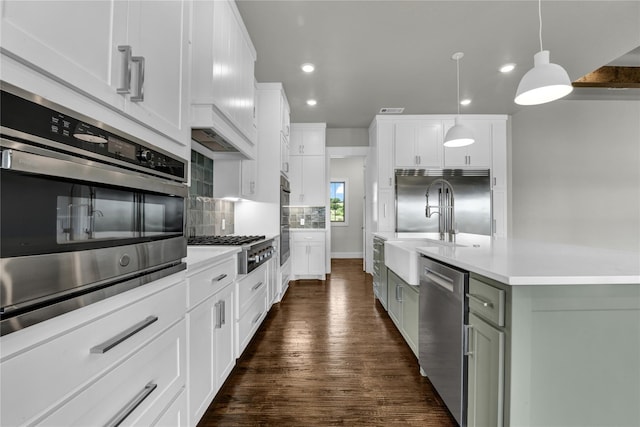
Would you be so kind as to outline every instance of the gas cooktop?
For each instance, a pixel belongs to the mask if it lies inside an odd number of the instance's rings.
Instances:
[[[225,236],[197,236],[187,238],[187,245],[233,245],[238,246],[252,243],[265,239],[265,236],[254,235],[248,236],[227,235]]]

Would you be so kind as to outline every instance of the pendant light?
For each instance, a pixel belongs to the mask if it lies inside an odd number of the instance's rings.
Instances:
[[[460,122],[460,93],[459,74],[460,76],[459,67],[459,61],[465,54],[461,52],[457,52],[452,55],[452,59],[456,60],[457,72],[457,115],[455,119],[455,125],[448,130],[444,139],[444,147],[460,147],[469,145],[474,143],[475,141],[471,130],[464,126]]]
[[[550,63],[549,54],[549,50],[543,50],[542,43],[542,25],[541,0],[539,0],[539,31],[540,51],[534,55],[534,67],[525,74],[520,81],[514,102],[520,105],[535,105],[547,103],[561,98],[572,92],[573,88],[567,72],[559,65]]]

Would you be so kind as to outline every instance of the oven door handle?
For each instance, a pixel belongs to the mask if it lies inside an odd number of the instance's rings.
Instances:
[[[2,151],[2,158],[1,167],[4,169],[90,182],[101,183],[122,187],[171,194],[186,197],[189,189],[184,185],[159,178],[149,178],[133,173],[123,173],[117,168],[95,162],[84,164],[72,161],[73,157],[60,153],[43,150],[42,155],[18,150],[9,149]]]

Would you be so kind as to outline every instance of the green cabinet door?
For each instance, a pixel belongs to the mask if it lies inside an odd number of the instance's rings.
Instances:
[[[503,426],[504,378],[504,333],[478,317],[473,313],[469,313],[470,336],[468,362],[468,390],[467,427]]]
[[[402,330],[402,287],[403,281],[392,270],[388,270],[387,280],[388,290],[388,313],[394,323],[399,330]]]
[[[402,321],[405,338],[409,346],[418,358],[418,329],[419,321],[418,317],[419,311],[419,293],[418,288],[407,284],[404,284],[402,292],[403,299],[402,316]]]

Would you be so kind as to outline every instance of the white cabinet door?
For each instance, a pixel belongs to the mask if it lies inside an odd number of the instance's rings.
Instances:
[[[23,63],[38,70],[99,100],[118,109],[122,109],[124,105],[124,98],[115,92],[120,82],[120,72],[112,73],[112,60],[119,60],[117,45],[119,41],[116,35],[126,34],[128,6],[126,2],[111,0],[104,1],[3,1],[1,11],[1,35],[3,52]]]
[[[325,137],[326,130],[325,128],[316,126],[308,127],[301,124],[294,124],[291,128],[290,147],[292,155],[325,155]]]
[[[378,195],[378,231],[385,232],[395,232],[395,199],[394,190],[390,189],[386,189],[384,190],[379,190]]]
[[[130,95],[125,107],[126,112],[143,123],[183,144],[190,143],[190,129],[188,121],[188,69],[189,2],[177,1],[152,1],[143,0],[129,2],[129,15],[126,44],[131,46],[133,56],[144,57],[144,81],[142,93],[144,99],[136,103]],[[118,71],[122,69],[122,55],[116,62]],[[137,80],[140,71],[134,68],[133,79]],[[138,91],[135,81],[132,85],[132,92]]]
[[[196,425],[235,365],[234,338],[234,285],[230,284],[218,293],[210,297],[187,314],[189,348],[188,353],[189,365],[189,425]]]
[[[402,293],[402,322],[405,340],[416,356],[418,356],[419,318],[419,292],[417,287],[414,287],[404,283]]]
[[[289,176],[291,189],[290,201],[291,205],[296,206],[304,205],[307,206],[324,206],[327,202],[326,198],[325,161],[325,156],[310,156],[290,155],[289,162],[291,167]]]
[[[288,140],[282,133],[280,136],[280,164],[281,162],[280,170],[282,174],[286,177],[288,177],[290,170],[290,149],[289,145]]]
[[[420,120],[416,121],[399,122],[395,124],[394,134],[395,150],[395,166],[399,168],[442,168],[443,136],[443,125],[441,120]]]
[[[470,354],[468,358],[468,393],[467,426],[471,427],[492,426],[502,427],[503,423],[504,377],[504,332],[494,328],[473,313],[469,313],[469,323],[471,328],[470,349]]]
[[[487,169],[491,167],[492,156],[491,151],[492,125],[490,121],[472,120],[468,120],[460,119],[461,124],[470,129],[474,136],[475,142],[469,146],[461,147],[444,147],[444,162],[445,168],[483,168]],[[446,130],[454,125],[454,121],[447,121]]]
[[[315,241],[313,242],[309,242],[307,246],[308,256],[308,274],[313,275],[325,275],[325,246],[324,241]]]
[[[308,269],[308,265],[307,242],[301,242],[293,241],[291,245],[291,271],[293,275],[303,275],[307,274]]]
[[[243,197],[250,199],[254,199],[258,192],[258,184],[257,180],[258,170],[258,164],[257,160],[243,160],[241,164],[241,192]]]

